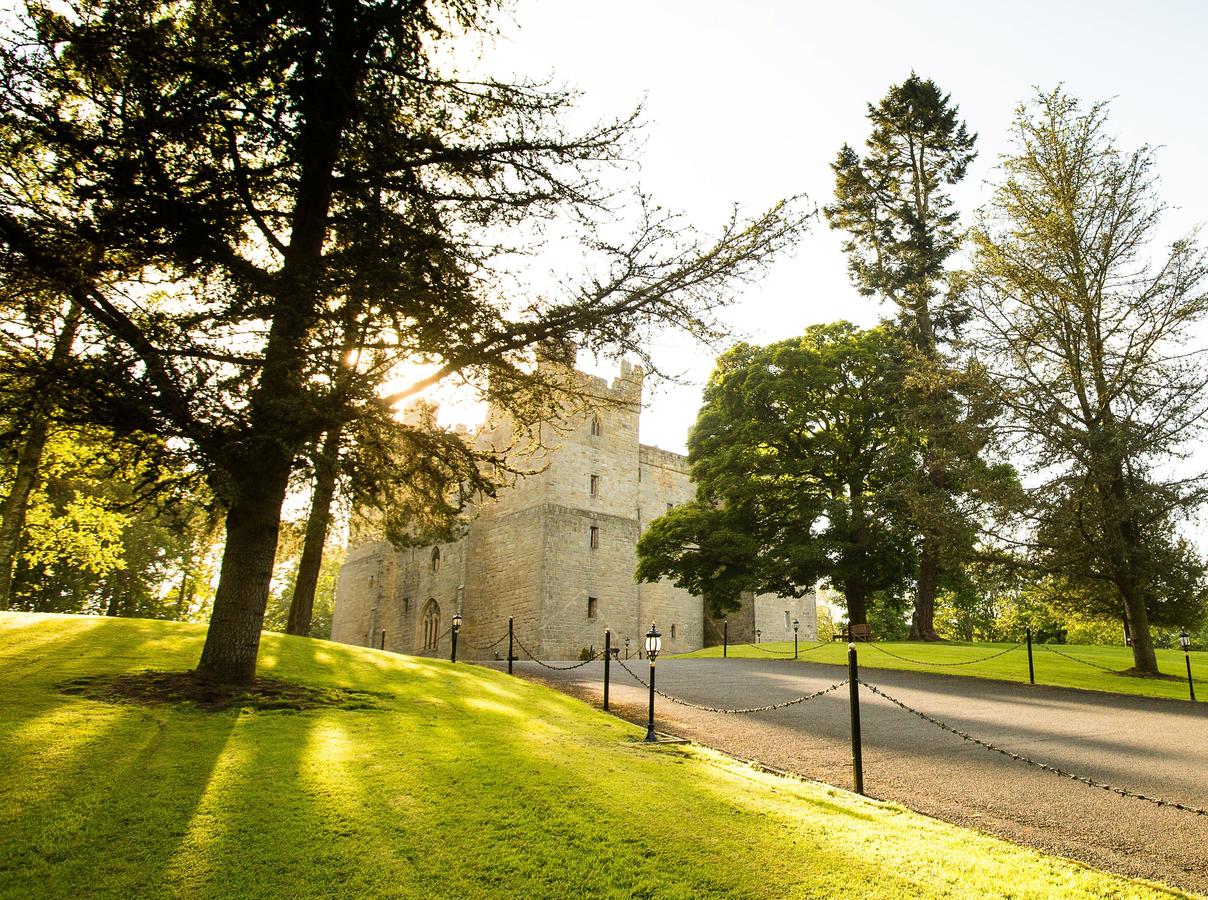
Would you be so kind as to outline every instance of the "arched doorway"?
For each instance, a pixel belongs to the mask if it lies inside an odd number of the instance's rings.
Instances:
[[[440,634],[440,608],[435,599],[429,599],[423,609],[421,618],[424,650],[436,650]]]

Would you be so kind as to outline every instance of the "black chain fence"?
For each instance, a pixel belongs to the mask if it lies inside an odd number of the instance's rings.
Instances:
[[[968,742],[1044,771],[1125,797],[1187,812],[1200,816],[1208,816],[1208,810],[1203,809],[1179,802],[1150,796],[1137,792],[1107,784],[1028,757],[974,737],[908,705],[878,688],[860,679],[857,683],[879,697],[929,723]]]
[[[766,648],[758,644],[735,645],[749,647],[766,653],[780,655],[795,655],[799,653],[806,653],[826,646],[830,646],[832,642],[826,641],[795,650],[774,650]]]
[[[810,694],[804,695],[785,701],[757,707],[735,708],[714,707],[694,703],[668,694],[656,688],[655,694],[671,702],[687,707],[704,711],[727,714],[745,714],[778,710],[799,704],[831,692],[850,683],[847,679]],[[649,688],[649,684],[619,659],[615,661],[632,677],[645,687]]]
[[[1086,666],[1114,674],[1118,674],[1118,670],[1096,663],[1084,660],[1044,644],[1036,643],[1035,646],[1047,652],[1053,653]]]
[[[1013,646],[986,656],[974,659],[950,662],[935,662],[910,658],[885,649],[877,644],[869,643],[867,646],[891,657],[916,664],[939,667],[947,667],[968,665],[989,660],[1006,654],[1025,646],[1026,640]]]
[[[507,639],[508,633],[505,631],[499,638],[492,642],[487,644],[477,644],[464,639],[461,639],[467,647],[477,650],[489,650],[494,648]]]
[[[565,666],[552,665],[537,658],[518,638],[514,638],[515,643],[531,660],[539,665],[552,670],[563,671],[575,669],[586,665],[602,657],[601,653],[593,651],[590,656],[586,659],[574,664]]]

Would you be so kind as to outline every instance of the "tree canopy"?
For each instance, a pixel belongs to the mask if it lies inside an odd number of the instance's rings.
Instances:
[[[905,520],[906,485],[913,467],[912,444],[901,401],[905,344],[890,326],[863,331],[843,322],[809,327],[802,337],[759,348],[740,343],[721,357],[706,387],[703,404],[688,441],[689,459],[698,497],[654,520],[638,542],[638,578],[648,581],[669,576],[677,585],[704,596],[717,614],[735,606],[742,591],[800,596],[824,578],[843,590],[852,623],[867,621],[867,601],[872,594],[900,587],[914,567],[913,535]]]
[[[1151,148],[1122,152],[1108,132],[1106,104],[1085,106],[1060,89],[1038,95],[1018,109],[1013,129],[1014,149],[1001,165],[994,193],[974,233],[975,262],[969,295],[977,305],[979,346],[993,373],[1015,430],[1034,465],[1032,556],[1038,567],[1061,577],[1098,612],[1123,611],[1131,627],[1136,670],[1157,672],[1149,628],[1151,622],[1202,616],[1208,585],[1203,561],[1178,534],[1179,519],[1204,500],[1205,477],[1181,462],[1189,442],[1202,432],[1208,382],[1201,349],[1186,343],[1208,311],[1208,258],[1192,236],[1175,241],[1154,266],[1148,262],[1162,209],[1154,188]]]

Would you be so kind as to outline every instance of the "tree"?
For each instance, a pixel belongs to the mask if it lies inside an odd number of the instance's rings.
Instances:
[[[23,31],[4,44],[0,125],[8,137],[0,195],[0,240],[7,254],[37,276],[58,281],[106,340],[79,372],[81,401],[97,421],[188,443],[226,509],[226,540],[213,612],[197,675],[210,681],[245,684],[253,679],[285,493],[300,454],[335,427],[380,428],[394,460],[406,459],[432,505],[493,489],[502,457],[450,434],[397,420],[395,404],[443,380],[460,380],[526,422],[559,407],[565,386],[532,365],[535,346],[551,339],[574,338],[591,350],[640,352],[651,327],[678,326],[703,337],[717,333],[712,314],[734,280],[751,276],[804,228],[805,218],[781,204],[748,222],[735,217],[711,241],[686,233],[671,216],[643,203],[628,239],[594,227],[613,214],[598,168],[623,160],[635,119],[625,118],[571,134],[560,123],[574,96],[539,85],[457,77],[444,46],[484,29],[493,5],[460,0],[210,4],[80,0],[79,5],[31,6]],[[591,276],[548,298],[529,298],[502,276],[500,262],[529,247],[534,223],[577,222],[596,265]],[[430,375],[387,394],[379,386],[404,364],[427,366]],[[337,358],[348,378],[329,374],[348,322],[356,323],[360,350]],[[20,161],[32,155],[46,163],[32,176]]]
[[[1151,617],[1165,605],[1204,608],[1204,563],[1177,534],[1178,519],[1204,500],[1204,478],[1178,466],[1183,450],[1202,428],[1206,379],[1200,354],[1187,350],[1186,338],[1208,309],[1204,286],[1208,268],[1203,250],[1189,237],[1174,242],[1165,257],[1152,266],[1148,255],[1163,208],[1154,191],[1153,152],[1147,147],[1122,154],[1107,131],[1107,106],[1099,102],[1086,108],[1059,88],[1019,107],[1014,124],[1014,151],[1003,161],[995,191],[974,233],[975,256],[970,295],[977,304],[979,340],[1012,417],[1013,428],[1032,452],[1035,562],[1040,568],[1081,586],[1082,597],[1110,597],[1131,623],[1135,671],[1151,675],[1158,672],[1150,632]]]
[[[976,494],[982,441],[970,438],[985,427],[984,420],[952,418],[957,387],[947,376],[951,365],[942,350],[968,315],[946,265],[963,237],[948,189],[962,180],[975,154],[975,137],[958,118],[958,109],[934,82],[913,74],[904,83],[892,86],[880,104],[867,107],[872,128],[864,157],[845,144],[832,167],[836,175],[835,203],[824,210],[831,227],[848,232],[844,246],[853,283],[865,296],[880,296],[897,306],[899,322],[913,349],[910,365],[916,374],[909,385],[920,422],[920,465],[914,488],[913,515],[922,540],[911,638],[936,640],[933,619],[935,598],[944,564],[957,566],[970,549],[973,529],[962,511],[962,495]]]
[[[165,471],[161,459],[133,441],[116,441],[108,431],[53,423],[42,442],[37,479],[27,496],[20,552],[14,562],[11,597],[12,608],[34,611],[105,614],[113,616],[184,619],[191,613],[200,588],[209,586],[204,562],[213,541],[215,522],[208,492],[187,470]],[[0,466],[0,484],[11,485],[20,465]]]
[[[903,525],[903,489],[912,469],[911,442],[903,424],[901,398],[903,343],[887,325],[864,332],[844,322],[810,327],[802,337],[759,348],[740,343],[721,357],[706,387],[703,404],[689,439],[689,458],[698,498],[654,520],[638,542],[638,578],[649,582],[665,576],[707,600],[715,616],[735,606],[742,591],[800,596],[823,577],[843,590],[851,623],[866,623],[871,596],[891,592],[914,568],[911,534]]]
[[[0,611],[11,607],[13,573],[19,557],[31,497],[37,488],[42,459],[50,432],[52,413],[55,407],[53,387],[55,376],[68,364],[79,327],[81,314],[79,304],[71,303],[56,329],[46,366],[40,376],[22,380],[16,373],[20,369],[11,353],[5,353],[10,369],[4,392],[10,402],[8,408],[18,410],[20,422],[6,423],[4,445],[15,448],[15,465],[0,507]]]

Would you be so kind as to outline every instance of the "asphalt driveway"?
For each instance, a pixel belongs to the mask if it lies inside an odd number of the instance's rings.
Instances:
[[[1208,817],[1114,794],[1036,768],[963,740],[862,689],[861,706],[865,794],[1129,876],[1148,878],[1208,894]],[[941,675],[865,669],[861,678],[904,703],[981,740],[1061,769],[1138,793],[1208,810],[1208,704],[1194,704]],[[656,698],[657,728],[739,756],[848,789],[852,784],[848,688],[779,710],[739,715],[701,711]],[[694,703],[717,707],[750,707],[782,702],[846,679],[846,667],[779,660],[704,659],[659,661],[656,685],[661,691]],[[516,662],[516,673],[539,679],[597,704],[602,700],[602,662],[566,671],[553,671],[532,662]],[[613,711],[635,722],[646,721],[647,690],[613,663],[610,696]],[[645,679],[648,663],[630,659],[632,672]]]

